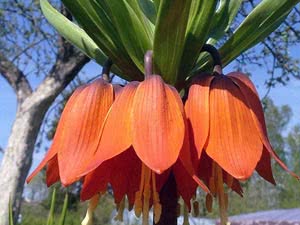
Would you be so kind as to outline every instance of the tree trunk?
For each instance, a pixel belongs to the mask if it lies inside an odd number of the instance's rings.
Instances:
[[[69,52],[74,54],[65,56],[63,51],[47,76],[34,92],[30,91],[27,93],[21,90],[19,91],[18,80],[14,79],[20,75],[22,78],[22,73],[17,73],[12,70],[13,65],[9,64],[7,71],[2,72],[5,74],[8,81],[14,87],[17,94],[18,104],[18,109],[8,142],[0,168],[0,225],[8,225],[9,202],[12,202],[14,218],[15,222],[19,214],[22,201],[22,196],[25,180],[29,171],[32,161],[35,143],[42,123],[46,112],[49,108],[54,100],[78,73],[89,60],[85,55],[70,50]]]
[[[25,108],[20,107],[17,112],[16,118],[14,122],[2,163],[0,171],[0,191],[1,195],[0,200],[0,204],[1,208],[0,213],[0,225],[7,225],[8,222],[9,198],[13,204],[13,210],[15,220],[18,216],[22,198],[24,183],[32,162],[32,158],[35,142],[36,139],[45,114],[48,108],[47,104],[40,105],[23,110]]]
[[[160,201],[162,205],[162,213],[160,219],[160,221],[156,224],[154,225],[177,225],[177,199],[178,201],[177,193],[176,182],[173,174],[170,174],[170,175],[167,182],[164,186],[160,192]]]

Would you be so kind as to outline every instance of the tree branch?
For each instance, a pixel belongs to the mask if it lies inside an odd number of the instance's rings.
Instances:
[[[32,93],[32,89],[27,79],[22,71],[0,52],[0,73],[7,81],[14,90],[16,94],[18,102],[21,103]]]

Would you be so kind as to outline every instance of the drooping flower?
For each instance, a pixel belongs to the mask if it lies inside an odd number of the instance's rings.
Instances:
[[[284,164],[278,157],[271,146],[267,136],[266,127],[262,108],[256,89],[248,77],[241,73],[235,72],[227,75],[202,75],[194,81],[190,88],[188,98],[185,105],[186,114],[191,126],[196,148],[198,153],[198,158],[200,158],[203,151],[228,173],[237,179],[242,180],[249,178],[256,169],[259,174],[267,180],[274,184],[274,179],[272,173],[270,163],[270,157],[272,157],[286,170],[295,176]]]
[[[60,118],[52,144],[45,157],[39,165],[27,179],[28,183],[43,167],[47,166],[46,176],[46,180],[48,187],[60,179],[61,183],[66,186],[80,179],[80,175],[84,165],[91,160],[98,144],[101,132],[101,128],[107,113],[111,106],[115,97],[116,92],[120,89],[120,86],[110,84],[102,79],[98,79],[90,84],[78,87],[67,102]]]
[[[159,75],[153,75],[150,71],[149,66],[145,68],[146,73],[144,82],[132,82],[127,84],[122,91],[113,104],[107,116],[103,127],[99,144],[92,161],[88,162],[86,166],[86,171],[82,174],[89,178],[89,184],[84,185],[83,194],[88,193],[90,197],[101,190],[91,183],[108,167],[108,165],[117,157],[121,157],[118,161],[123,160],[121,155],[132,148],[141,161],[141,172],[139,189],[136,191],[134,204],[137,216],[143,211],[143,216],[145,222],[148,217],[150,195],[152,192],[152,197],[155,213],[160,211],[158,191],[162,185],[156,185],[157,174],[169,171],[174,164],[173,174],[178,181],[179,191],[188,205],[191,197],[194,193],[198,183],[204,190],[208,191],[205,185],[195,176],[189,150],[189,144],[188,131],[186,128],[186,120],[182,101],[177,91],[169,85],[165,84]],[[124,167],[124,172],[130,170],[131,163],[127,162],[127,168]],[[128,176],[128,178],[136,179],[137,177]],[[188,182],[184,185],[181,179]],[[159,183],[165,184],[166,179],[162,179],[165,181]],[[185,170],[177,169],[181,167]],[[113,178],[111,175],[108,180]]]
[[[286,165],[281,161],[273,149],[268,139],[267,134],[263,111],[257,92],[253,84],[247,76],[238,72],[234,72],[225,76],[217,73],[211,74],[203,74],[194,80],[190,87],[188,96],[185,106],[186,113],[191,130],[191,139],[196,148],[200,166],[203,167],[203,163],[206,159],[207,167],[206,174],[198,174],[201,179],[208,185],[212,194],[218,198],[221,221],[225,224],[228,219],[226,214],[228,201],[228,197],[224,190],[223,183],[241,195],[242,191],[239,184],[239,180],[247,180],[253,173],[255,169],[258,174],[271,183],[275,184],[271,166],[271,157],[275,159],[281,166],[292,175],[299,179],[299,177],[288,169]],[[211,207],[212,198],[208,195],[207,200],[208,207]]]

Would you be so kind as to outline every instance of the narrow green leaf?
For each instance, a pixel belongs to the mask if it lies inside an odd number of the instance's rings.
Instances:
[[[202,1],[197,0],[193,0],[191,6],[188,27],[186,35],[186,40],[185,42],[183,55],[181,61],[180,71],[179,75],[180,77],[179,82],[184,80],[194,66],[199,56],[202,46],[206,42],[208,34],[209,33],[212,21],[212,17],[215,11],[218,0]]]
[[[112,59],[112,60],[122,72],[122,77],[129,80],[133,79],[137,80],[141,80],[143,77],[142,73],[139,69],[134,63],[131,59],[126,50],[123,44],[118,31],[113,23],[111,19],[112,16],[103,1],[85,0],[63,0],[63,2],[78,22],[86,32],[90,36],[103,52],[106,55]]]
[[[175,84],[177,79],[183,51],[185,40],[185,36],[189,17],[189,13],[192,0],[161,0],[159,7],[158,14],[155,31],[154,40],[153,55],[154,59],[154,72],[161,75],[165,81],[171,84]]]
[[[11,197],[9,200],[9,216],[8,214],[9,218],[9,225],[14,225],[13,218],[13,208],[11,200]]]
[[[243,0],[221,0],[218,8],[215,13],[213,21],[211,30],[210,31],[210,37],[211,39],[207,42],[214,45],[219,39],[223,37],[226,32],[227,32],[237,13],[241,5],[242,1]]]
[[[43,13],[47,19],[61,35],[65,38],[71,43],[78,48],[83,52],[89,57],[93,59],[102,66],[107,58],[101,50],[92,39],[88,36],[86,32],[77,25],[72,22],[63,15],[57,11],[54,7],[51,6],[47,0],[40,0],[41,10],[42,8]],[[122,73],[116,67],[111,70],[117,74]]]
[[[47,225],[54,225],[54,210],[55,206],[56,194],[56,188],[54,188],[52,194],[50,209],[47,221]]]
[[[68,193],[66,192],[65,196],[62,210],[60,218],[58,225],[64,225],[67,212],[68,202]]]
[[[151,34],[154,35],[151,31],[148,23],[143,19],[147,19],[141,12],[139,8],[138,2],[133,0],[127,2],[126,0],[103,0],[106,4],[110,11],[111,19],[116,28],[122,42],[131,59],[140,70],[140,71],[144,71],[144,55],[148,49],[152,49],[152,39]],[[131,6],[132,5],[136,9],[134,10]],[[132,4],[130,6],[129,2]],[[136,15],[135,11],[138,13]]]
[[[220,53],[222,57],[223,64],[226,65],[242,53],[255,45],[267,37],[271,33],[281,24],[292,9],[300,0],[283,0],[279,1],[269,0],[264,0],[256,7],[253,10],[245,19],[230,38],[220,49]]]
[[[252,11],[239,26],[231,37],[225,43],[219,50],[224,67],[241,54],[258,43],[263,40],[279,26],[285,19],[294,6],[300,1],[298,0],[284,0],[280,1],[268,0],[264,0],[252,10]],[[199,67],[194,69],[194,75],[200,70],[206,70],[211,63],[211,62],[207,56],[204,56],[199,59]]]
[[[143,12],[152,23],[155,24],[156,22],[157,13],[155,5],[153,1],[151,0],[139,0],[139,4],[141,9],[142,9]]]
[[[158,10],[160,5],[160,1],[162,0],[153,0],[156,10],[157,12]]]

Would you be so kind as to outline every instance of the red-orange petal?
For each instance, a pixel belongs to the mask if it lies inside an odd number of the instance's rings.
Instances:
[[[101,133],[101,128],[102,126],[108,111],[113,103],[113,86],[101,79],[98,79],[85,87],[72,103],[73,104],[67,103],[60,120],[54,140],[54,143],[57,143],[58,153],[58,160],[60,171],[60,177],[63,185],[68,185],[80,178],[80,175],[83,171],[84,167],[92,158],[95,152],[99,142]]]
[[[197,176],[194,168],[196,164],[197,158],[192,159],[192,154],[191,150],[196,150],[191,148],[190,143],[190,138],[189,129],[182,101],[175,88],[170,85],[171,90],[172,90],[180,108],[184,120],[185,128],[185,133],[183,145],[180,151],[179,156],[179,160],[177,160],[173,168],[176,181],[178,186],[178,190],[180,194],[183,198],[190,209],[190,204],[188,204],[193,194],[194,187],[200,186],[205,192],[209,192],[207,187]]]
[[[190,174],[187,171],[183,164],[180,160],[178,160],[173,167],[173,171],[175,178],[177,186],[177,190],[179,194],[183,199],[186,205],[187,205],[189,209],[189,211],[191,207],[190,202],[191,198],[196,195],[197,184]]]
[[[286,165],[282,162],[273,149],[270,143],[267,135],[267,131],[262,106],[257,92],[255,88],[255,87],[251,81],[246,75],[239,73],[231,73],[227,75],[239,86],[239,87],[241,91],[245,97],[249,106],[250,107],[252,116],[261,139],[265,147],[269,152],[270,154],[277,162],[282,168],[298,179],[300,177],[288,169]]]
[[[212,83],[210,94],[210,130],[206,148],[207,154],[221,166],[224,170],[237,179],[246,179],[251,176],[262,154],[263,146],[257,131],[245,98],[239,89],[230,79],[225,76],[220,77],[216,77]]]
[[[32,177],[36,176],[38,172],[39,173],[41,169],[43,169],[46,165],[53,157],[57,155],[57,153],[60,147],[58,142],[54,140],[50,148],[43,159],[35,170],[30,174],[26,180],[27,184],[28,183],[34,178]],[[69,99],[67,104],[72,105],[76,100],[77,96],[81,93],[85,86],[80,86],[82,87],[77,88],[74,92]],[[65,122],[61,121],[57,128],[58,130],[59,126],[61,128],[63,127],[63,123]],[[57,135],[58,134],[55,134],[54,139],[55,140]]]
[[[83,201],[90,199],[97,193],[106,192],[107,186],[109,182],[110,172],[110,168],[109,164],[102,163],[104,164],[101,165],[93,171],[88,174],[84,177],[84,181],[82,187],[80,195],[80,199]]]
[[[133,204],[135,194],[138,190],[141,176],[141,162],[132,148],[130,148],[113,158],[106,161],[85,177],[81,194],[81,199],[85,200],[89,199],[95,195],[96,193],[105,191],[108,183],[110,183],[112,187],[114,194],[115,202],[119,203],[126,194],[130,203]]]
[[[276,183],[273,176],[271,164],[271,160],[269,152],[268,152],[265,147],[263,150],[262,156],[256,167],[256,170],[260,176],[264,178],[266,180],[275,185]]]
[[[58,164],[57,155],[56,155],[48,162],[46,172],[46,183],[48,187],[57,182],[60,180],[59,172],[59,168]]]
[[[144,81],[140,83],[135,94],[133,105],[132,130],[133,146],[140,159],[151,169],[158,173],[161,173],[175,163],[177,159],[183,143],[185,128],[184,122],[180,108],[172,90],[165,84],[160,76],[156,75],[151,75]]]
[[[196,147],[198,154],[198,159],[200,158],[203,148],[208,136],[209,130],[209,95],[210,85],[214,77],[210,75],[203,75],[194,81],[189,90],[188,98],[185,104],[185,110],[188,122],[191,127],[192,133],[190,134]]]
[[[103,162],[121,153],[130,147],[132,143],[131,124],[131,119],[133,99],[139,82],[131,82],[125,86],[113,104],[108,114],[103,127],[101,137],[96,153],[93,158],[91,162],[89,162],[86,168],[84,173],[90,172],[97,167]]]

